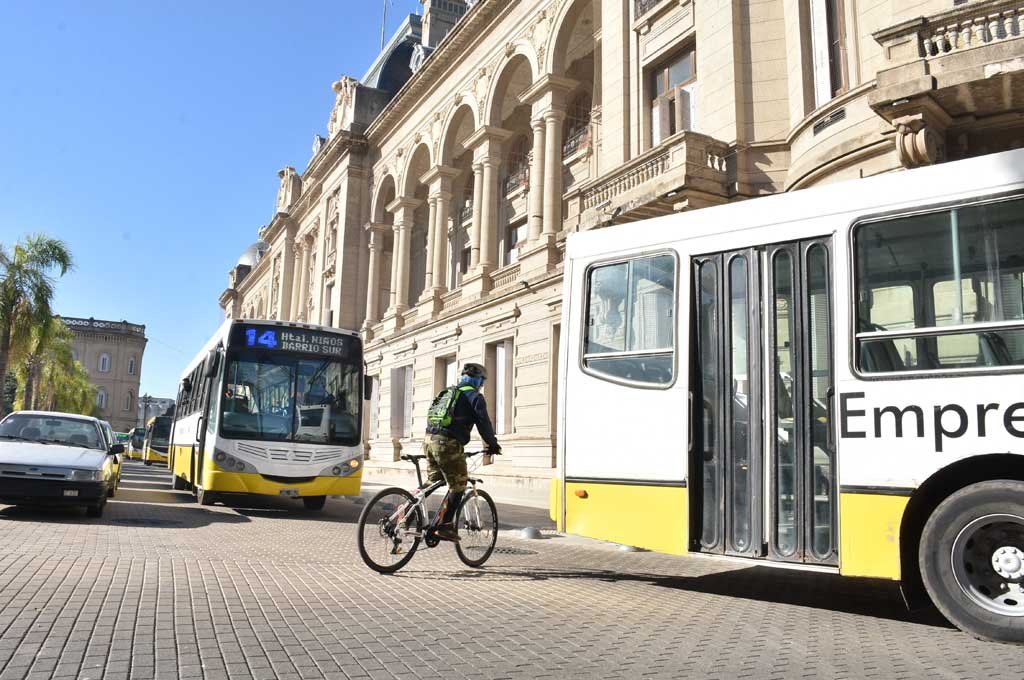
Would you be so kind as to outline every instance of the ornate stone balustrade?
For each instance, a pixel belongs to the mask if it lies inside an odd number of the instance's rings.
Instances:
[[[581,228],[589,228],[603,223],[635,220],[670,213],[680,205],[701,206],[723,201],[728,196],[727,169],[728,145],[703,134],[686,130],[667,139],[662,144],[605,175],[580,185],[578,196]]]
[[[442,295],[442,310],[445,311],[449,310],[457,306],[461,302],[462,294],[462,290],[458,288]]]
[[[492,284],[492,290],[503,288],[514,284],[518,281],[520,272],[520,266],[517,262],[491,274]]]
[[[132,333],[141,335],[145,335],[145,326],[124,321],[113,321],[68,317],[60,317],[63,322],[69,329],[82,330],[90,330],[125,333]]]
[[[876,39],[890,46],[890,60],[895,61],[901,56],[912,59],[918,57],[930,58],[1005,40],[1024,36],[1024,3],[1019,0],[995,0],[987,2],[973,2],[942,13],[905,22],[874,34]]]

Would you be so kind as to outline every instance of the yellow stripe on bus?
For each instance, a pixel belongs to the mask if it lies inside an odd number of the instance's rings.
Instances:
[[[680,555],[687,553],[687,488],[670,487],[571,482],[566,484],[565,502],[566,514],[565,532],[569,533],[670,554]]]
[[[840,498],[840,573],[847,576],[871,577],[899,580],[901,572],[900,561],[900,526],[909,497],[877,494],[841,493]]]
[[[282,484],[268,480],[259,474],[218,471],[207,471],[206,478],[208,490],[213,492],[240,493],[277,496],[284,489],[294,489],[299,496],[330,496],[334,495],[355,496],[360,494],[361,472],[347,477],[332,477],[324,476],[316,477],[307,482]]]

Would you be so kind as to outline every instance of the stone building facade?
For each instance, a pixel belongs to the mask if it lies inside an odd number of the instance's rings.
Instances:
[[[102,419],[110,422],[115,431],[126,431],[137,425],[137,410],[143,358],[146,345],[145,326],[124,321],[115,321],[62,317],[63,321],[73,334],[72,350],[74,358],[87,370],[91,382],[96,388],[96,405]]]
[[[228,317],[292,319],[362,330],[374,393],[366,411],[370,468],[394,466],[400,451],[418,451],[428,402],[466,360],[485,363],[491,371],[487,397],[507,454],[495,471],[523,485],[545,481],[554,465],[562,258],[567,233],[1020,146],[1024,108],[1024,3],[998,0],[749,0],[423,0],[423,17],[410,15],[362,79],[343,76],[332,85],[336,98],[324,136],[316,135],[307,169],[283,168],[274,217],[234,267],[220,302]]]

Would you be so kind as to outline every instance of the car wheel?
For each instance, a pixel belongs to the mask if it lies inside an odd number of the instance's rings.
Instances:
[[[326,501],[326,496],[313,496],[311,497],[303,497],[302,499],[305,509],[309,511],[319,511],[324,508]]]
[[[87,516],[93,518],[97,518],[101,517],[105,508],[106,501],[104,500],[95,504],[87,506],[86,511]]]

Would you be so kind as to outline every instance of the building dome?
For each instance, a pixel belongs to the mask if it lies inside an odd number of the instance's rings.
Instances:
[[[269,249],[269,245],[265,241],[259,240],[246,249],[238,259],[236,266],[243,265],[248,266],[251,268],[255,266]]]

